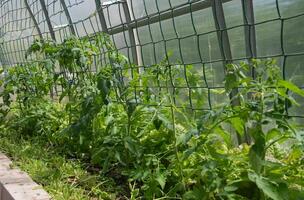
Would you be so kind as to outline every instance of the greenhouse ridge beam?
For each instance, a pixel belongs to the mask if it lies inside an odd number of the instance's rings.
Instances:
[[[27,1],[28,0],[24,0],[25,6],[33,22],[36,29],[41,40],[43,39],[42,33],[37,22],[37,20],[36,20],[34,15]]]
[[[40,3],[45,17],[49,30],[52,40],[56,41],[56,38],[54,32],[53,27],[50,20],[47,8],[44,0],[40,0]]]
[[[70,30],[73,35],[74,35],[76,34],[73,24],[71,17],[66,4],[65,1],[66,0],[60,0],[61,6],[62,4],[63,9],[68,21]]]
[[[153,14],[137,19],[134,20],[129,23],[113,27],[108,29],[108,33],[111,34],[115,34],[120,33],[124,31],[128,28],[136,28],[144,26],[162,21],[183,15],[193,12],[205,9],[211,7],[212,1],[214,0],[206,0],[204,1],[196,1],[190,4],[183,5]],[[222,0],[223,3],[233,1],[231,0]],[[94,1],[98,1],[100,0],[96,0]]]

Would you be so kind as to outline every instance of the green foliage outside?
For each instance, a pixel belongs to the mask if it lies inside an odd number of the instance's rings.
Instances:
[[[186,199],[253,199],[295,200],[304,198],[304,156],[304,132],[290,120],[287,114],[287,108],[299,105],[294,99],[293,94],[304,96],[304,91],[290,82],[283,80],[274,60],[253,60],[248,63],[230,64],[226,66],[225,88],[223,92],[228,96],[238,89],[238,93],[231,96],[230,101],[238,104],[224,103],[209,111],[190,111],[183,104],[185,97],[178,85],[187,84],[192,87],[199,87],[199,77],[190,71],[191,66],[169,65],[166,58],[157,65],[140,69],[132,64],[122,55],[118,53],[106,35],[98,35],[92,39],[66,39],[61,45],[48,41],[36,41],[26,54],[36,61],[30,63],[9,68],[8,72],[3,81],[1,113],[2,121],[1,129],[3,139],[0,146],[10,147],[7,151],[16,158],[27,156],[35,160],[37,154],[29,155],[17,152],[25,146],[32,150],[45,148],[46,152],[40,154],[44,158],[30,165],[42,165],[43,170],[52,168],[43,166],[57,162],[57,171],[47,170],[40,173],[27,166],[30,161],[21,162],[21,166],[32,174],[34,179],[40,183],[57,199]],[[109,64],[99,67],[94,73],[92,67],[96,55],[101,47],[108,50],[105,56]],[[207,100],[206,90],[199,88],[193,98],[197,105],[203,105]],[[56,180],[68,188],[60,198],[57,191],[60,187],[54,187]],[[257,77],[253,79],[246,75],[253,67]],[[57,96],[55,89],[59,84],[63,91]],[[180,75],[185,73],[190,77],[187,81]],[[7,144],[10,140],[15,142],[16,146]]]

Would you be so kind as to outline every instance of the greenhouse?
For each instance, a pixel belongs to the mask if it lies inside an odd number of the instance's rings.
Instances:
[[[304,200],[304,0],[0,0],[0,200],[52,199],[57,200],[160,200],[164,199],[193,200]],[[24,173],[29,174],[17,179],[16,177]]]

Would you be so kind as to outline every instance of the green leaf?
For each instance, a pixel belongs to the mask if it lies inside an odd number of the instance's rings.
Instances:
[[[235,118],[230,119],[230,122],[234,129],[242,136],[243,136],[244,132],[244,122],[241,118],[237,117]]]
[[[232,146],[231,136],[229,132],[225,131],[220,125],[219,127],[217,127],[214,129],[215,133],[219,135],[224,141],[227,146]]]
[[[283,80],[279,80],[278,83],[279,86],[284,87],[301,96],[304,97],[304,90],[301,89],[292,83],[288,81]]]
[[[181,133],[181,134],[177,136],[177,144],[175,145],[183,144],[183,145],[187,144],[192,137],[193,135],[197,135],[198,133],[197,129],[193,129],[189,130],[189,131],[185,133]]]
[[[134,140],[130,137],[126,137],[124,140],[124,144],[125,148],[129,150],[132,154],[136,154],[138,153],[136,149],[136,145]]]
[[[263,135],[262,134],[264,133],[260,133],[260,135],[257,135],[255,138],[255,144],[250,148],[249,155],[249,161],[251,166],[254,170],[255,172],[260,173],[264,164],[265,156],[265,139]]]
[[[235,74],[227,74],[225,78],[225,89],[228,91],[238,86],[237,77]]]
[[[64,90],[60,96],[59,98],[59,102],[61,102],[64,98],[65,97],[68,95],[69,91],[68,89],[66,90]]]
[[[173,124],[172,123],[165,115],[159,114],[158,117],[158,119],[162,121],[162,123],[166,129],[167,128],[169,130],[173,131]]]
[[[282,134],[279,129],[275,128],[274,128],[270,130],[269,130],[266,135],[266,142],[267,142],[278,137],[282,135]]]
[[[136,109],[137,106],[136,99],[131,99],[133,100],[129,100],[126,102],[127,108],[127,112],[128,116],[131,116]]]
[[[82,145],[83,145],[84,141],[84,136],[80,134],[79,139],[79,144]]]
[[[159,173],[158,174],[156,178],[157,183],[158,182],[162,189],[164,189],[166,184],[166,178],[163,174]]]
[[[237,190],[239,188],[233,185],[227,185],[229,186],[225,186],[224,189],[226,192],[233,192]]]
[[[271,182],[267,179],[253,172],[249,172],[248,174],[248,178],[253,182],[256,183],[257,187],[261,190],[269,197],[274,200],[285,200],[284,195],[280,194],[279,187],[275,184]]]
[[[188,191],[184,194],[182,199],[185,200],[198,200],[198,199],[202,200],[209,199],[208,196],[208,195],[203,188],[201,188],[195,187],[192,191]]]
[[[101,94],[103,97],[104,98],[108,95],[110,91],[111,83],[109,80],[105,79],[102,77],[98,77],[97,88],[100,90]]]
[[[116,151],[115,153],[115,157],[121,164],[125,165],[126,164],[122,161],[121,157],[120,152]]]
[[[157,118],[153,120],[153,124],[156,130],[159,130],[162,124],[162,121]]]

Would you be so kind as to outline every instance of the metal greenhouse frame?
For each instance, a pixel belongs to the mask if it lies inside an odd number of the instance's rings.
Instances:
[[[27,49],[35,38],[46,39],[48,38],[58,42],[71,35],[78,37],[104,32],[109,34],[119,50],[126,54],[131,61],[139,67],[157,63],[159,59],[157,55],[160,51],[159,46],[166,52],[171,50],[169,43],[177,42],[176,48],[179,53],[178,63],[184,66],[191,65],[202,65],[203,70],[214,63],[219,63],[223,66],[229,63],[256,58],[280,58],[284,78],[288,79],[286,72],[289,57],[298,57],[304,55],[304,49],[291,52],[286,51],[286,41],[284,40],[286,32],[286,24],[293,20],[300,22],[304,14],[304,10],[288,16],[282,14],[283,1],[277,0],[272,0],[268,2],[276,10],[275,17],[267,18],[256,21],[255,0],[185,0],[181,1],[169,0],[163,1],[155,0],[147,6],[147,0],[90,0],[90,7],[94,3],[94,12],[74,21],[71,9],[80,8],[87,2],[83,0],[0,0],[0,8],[1,23],[0,28],[0,60],[3,67],[7,67],[20,63],[26,62],[24,55]],[[259,53],[257,28],[271,23],[280,24],[275,31],[278,33],[280,50],[274,53],[267,55]],[[202,48],[201,39],[212,34],[216,34],[220,58],[206,60]],[[227,14],[224,7],[229,4],[238,4],[241,8],[241,13],[237,13],[242,20],[242,24],[227,26]],[[201,32],[196,29],[198,25],[206,22],[203,20],[197,21],[195,13],[209,10],[212,14],[214,29]],[[234,43],[231,39],[230,32],[237,30],[243,38],[245,55],[236,57],[233,52],[232,47]],[[189,62],[184,60],[191,54],[183,55],[185,40],[193,40],[197,45],[193,51],[198,58]],[[177,30],[177,19],[188,15],[189,19],[187,26],[193,30],[192,34],[184,36]],[[211,90],[216,90],[222,86],[211,86],[203,75],[205,86],[201,87],[208,90],[208,109],[212,109],[212,103]],[[173,38],[166,38],[165,33],[164,21],[172,23]],[[145,27],[147,32],[148,42],[143,42],[140,31]],[[141,5],[140,9],[143,13],[140,17],[135,14],[137,4]],[[185,89],[189,90],[190,109],[195,109],[191,104],[191,86],[187,85]],[[153,34],[157,28],[160,38],[156,41]],[[144,55],[153,60],[152,63],[146,64]],[[152,45],[152,53],[148,55],[145,49]],[[304,113],[294,113],[290,115],[301,117]],[[55,18],[60,20],[60,26],[53,22]],[[113,14],[115,19],[119,23],[113,23]],[[118,34],[122,38],[117,42]],[[155,11],[151,12],[152,4]],[[252,68],[251,76],[255,74]],[[243,33],[239,32],[240,27]]]

